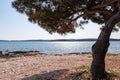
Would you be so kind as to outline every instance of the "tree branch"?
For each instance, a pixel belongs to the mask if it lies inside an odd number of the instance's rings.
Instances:
[[[94,6],[90,9],[96,9],[105,7],[109,5],[118,1],[120,0],[113,0],[108,2],[107,2],[103,4],[100,4],[96,6]]]
[[[83,14],[80,15],[73,19],[72,21],[76,21],[78,18],[92,14],[94,14],[98,12],[98,13],[102,13],[111,15],[113,14],[108,11],[102,11],[98,10],[96,11],[88,11]]]
[[[118,0],[118,7],[120,11],[120,0]]]

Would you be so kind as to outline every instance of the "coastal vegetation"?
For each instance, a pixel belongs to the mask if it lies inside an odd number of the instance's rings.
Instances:
[[[120,0],[16,0],[12,2],[13,9],[14,8],[19,12],[27,15],[30,22],[38,24],[41,27],[47,31],[52,34],[53,33],[65,34],[70,33],[74,33],[77,27],[83,28],[83,25],[89,23],[89,21],[91,21],[98,24],[102,26],[101,28],[101,32],[98,38],[95,43],[92,47],[92,53],[93,59],[90,70],[92,77],[93,80],[107,79],[107,73],[105,70],[105,58],[109,45],[110,45],[109,40],[110,36],[112,31],[118,31],[117,27],[119,27],[120,17]],[[93,29],[94,31],[94,26]]]

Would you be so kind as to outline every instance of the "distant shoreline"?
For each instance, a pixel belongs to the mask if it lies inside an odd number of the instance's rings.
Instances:
[[[98,40],[93,38],[89,38],[87,39],[58,39],[50,40],[44,39],[46,40],[42,39],[30,40],[0,40],[1,41],[38,41],[51,42],[63,41],[67,42],[66,41],[72,42],[76,41],[74,42],[79,41],[94,41]],[[110,41],[120,41],[120,39],[115,39],[111,38]]]

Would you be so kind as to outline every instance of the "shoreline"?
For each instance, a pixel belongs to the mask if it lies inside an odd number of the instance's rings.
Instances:
[[[16,57],[23,56],[27,56],[40,55],[69,55],[76,54],[74,55],[87,54],[91,54],[91,52],[78,52],[64,53],[59,53],[53,54],[55,53],[42,53],[39,51],[11,51],[13,52],[5,51],[0,51],[0,57],[4,57],[3,58],[7,57],[11,58],[9,57]]]
[[[22,56],[26,56],[39,55],[70,55],[75,54],[75,55],[88,54],[92,54],[92,52],[78,52],[64,53],[42,53],[39,51],[34,51],[30,50],[32,51],[11,51],[13,52],[7,51],[0,51],[0,57],[13,57]],[[116,55],[114,56],[119,55],[120,55],[120,53],[107,53],[106,56],[114,55],[112,56]]]

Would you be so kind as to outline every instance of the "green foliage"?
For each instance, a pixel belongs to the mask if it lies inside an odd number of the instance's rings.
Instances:
[[[87,66],[84,65],[76,68],[75,68],[77,72],[77,76],[80,76],[81,78],[82,79],[87,80],[91,79],[90,68],[91,67]],[[120,77],[120,72],[114,71],[111,69],[107,69],[107,73],[108,79],[113,80],[119,79]]]
[[[116,25],[119,27],[120,27],[120,23],[119,21]]]
[[[106,56],[119,56],[120,54],[115,54],[107,53]]]
[[[83,65],[76,68],[77,71],[85,70],[89,72],[90,72],[90,67],[88,66]]]
[[[80,66],[76,68],[77,73],[77,77],[78,76],[82,77],[80,78],[84,80],[89,80],[91,77],[90,71],[90,67],[88,66],[83,65],[81,66]]]
[[[108,72],[109,76],[114,77],[120,77],[120,72],[117,72],[110,69],[108,69]]]
[[[89,55],[88,58],[92,58],[92,55]]]
[[[117,5],[118,4],[114,2],[114,3],[104,6],[102,6],[99,8],[94,8],[95,6],[104,4],[108,2],[108,3],[113,0],[16,0],[12,2],[13,9],[14,8],[21,13],[26,14],[28,16],[28,20],[31,22],[39,24],[38,25],[46,30],[51,33],[56,32],[61,34],[65,34],[70,32],[73,33],[75,32],[76,27],[79,27],[83,25],[84,24],[88,23],[89,20],[91,20],[91,21],[99,24],[103,24],[113,15],[118,11],[118,8],[114,5]]]

